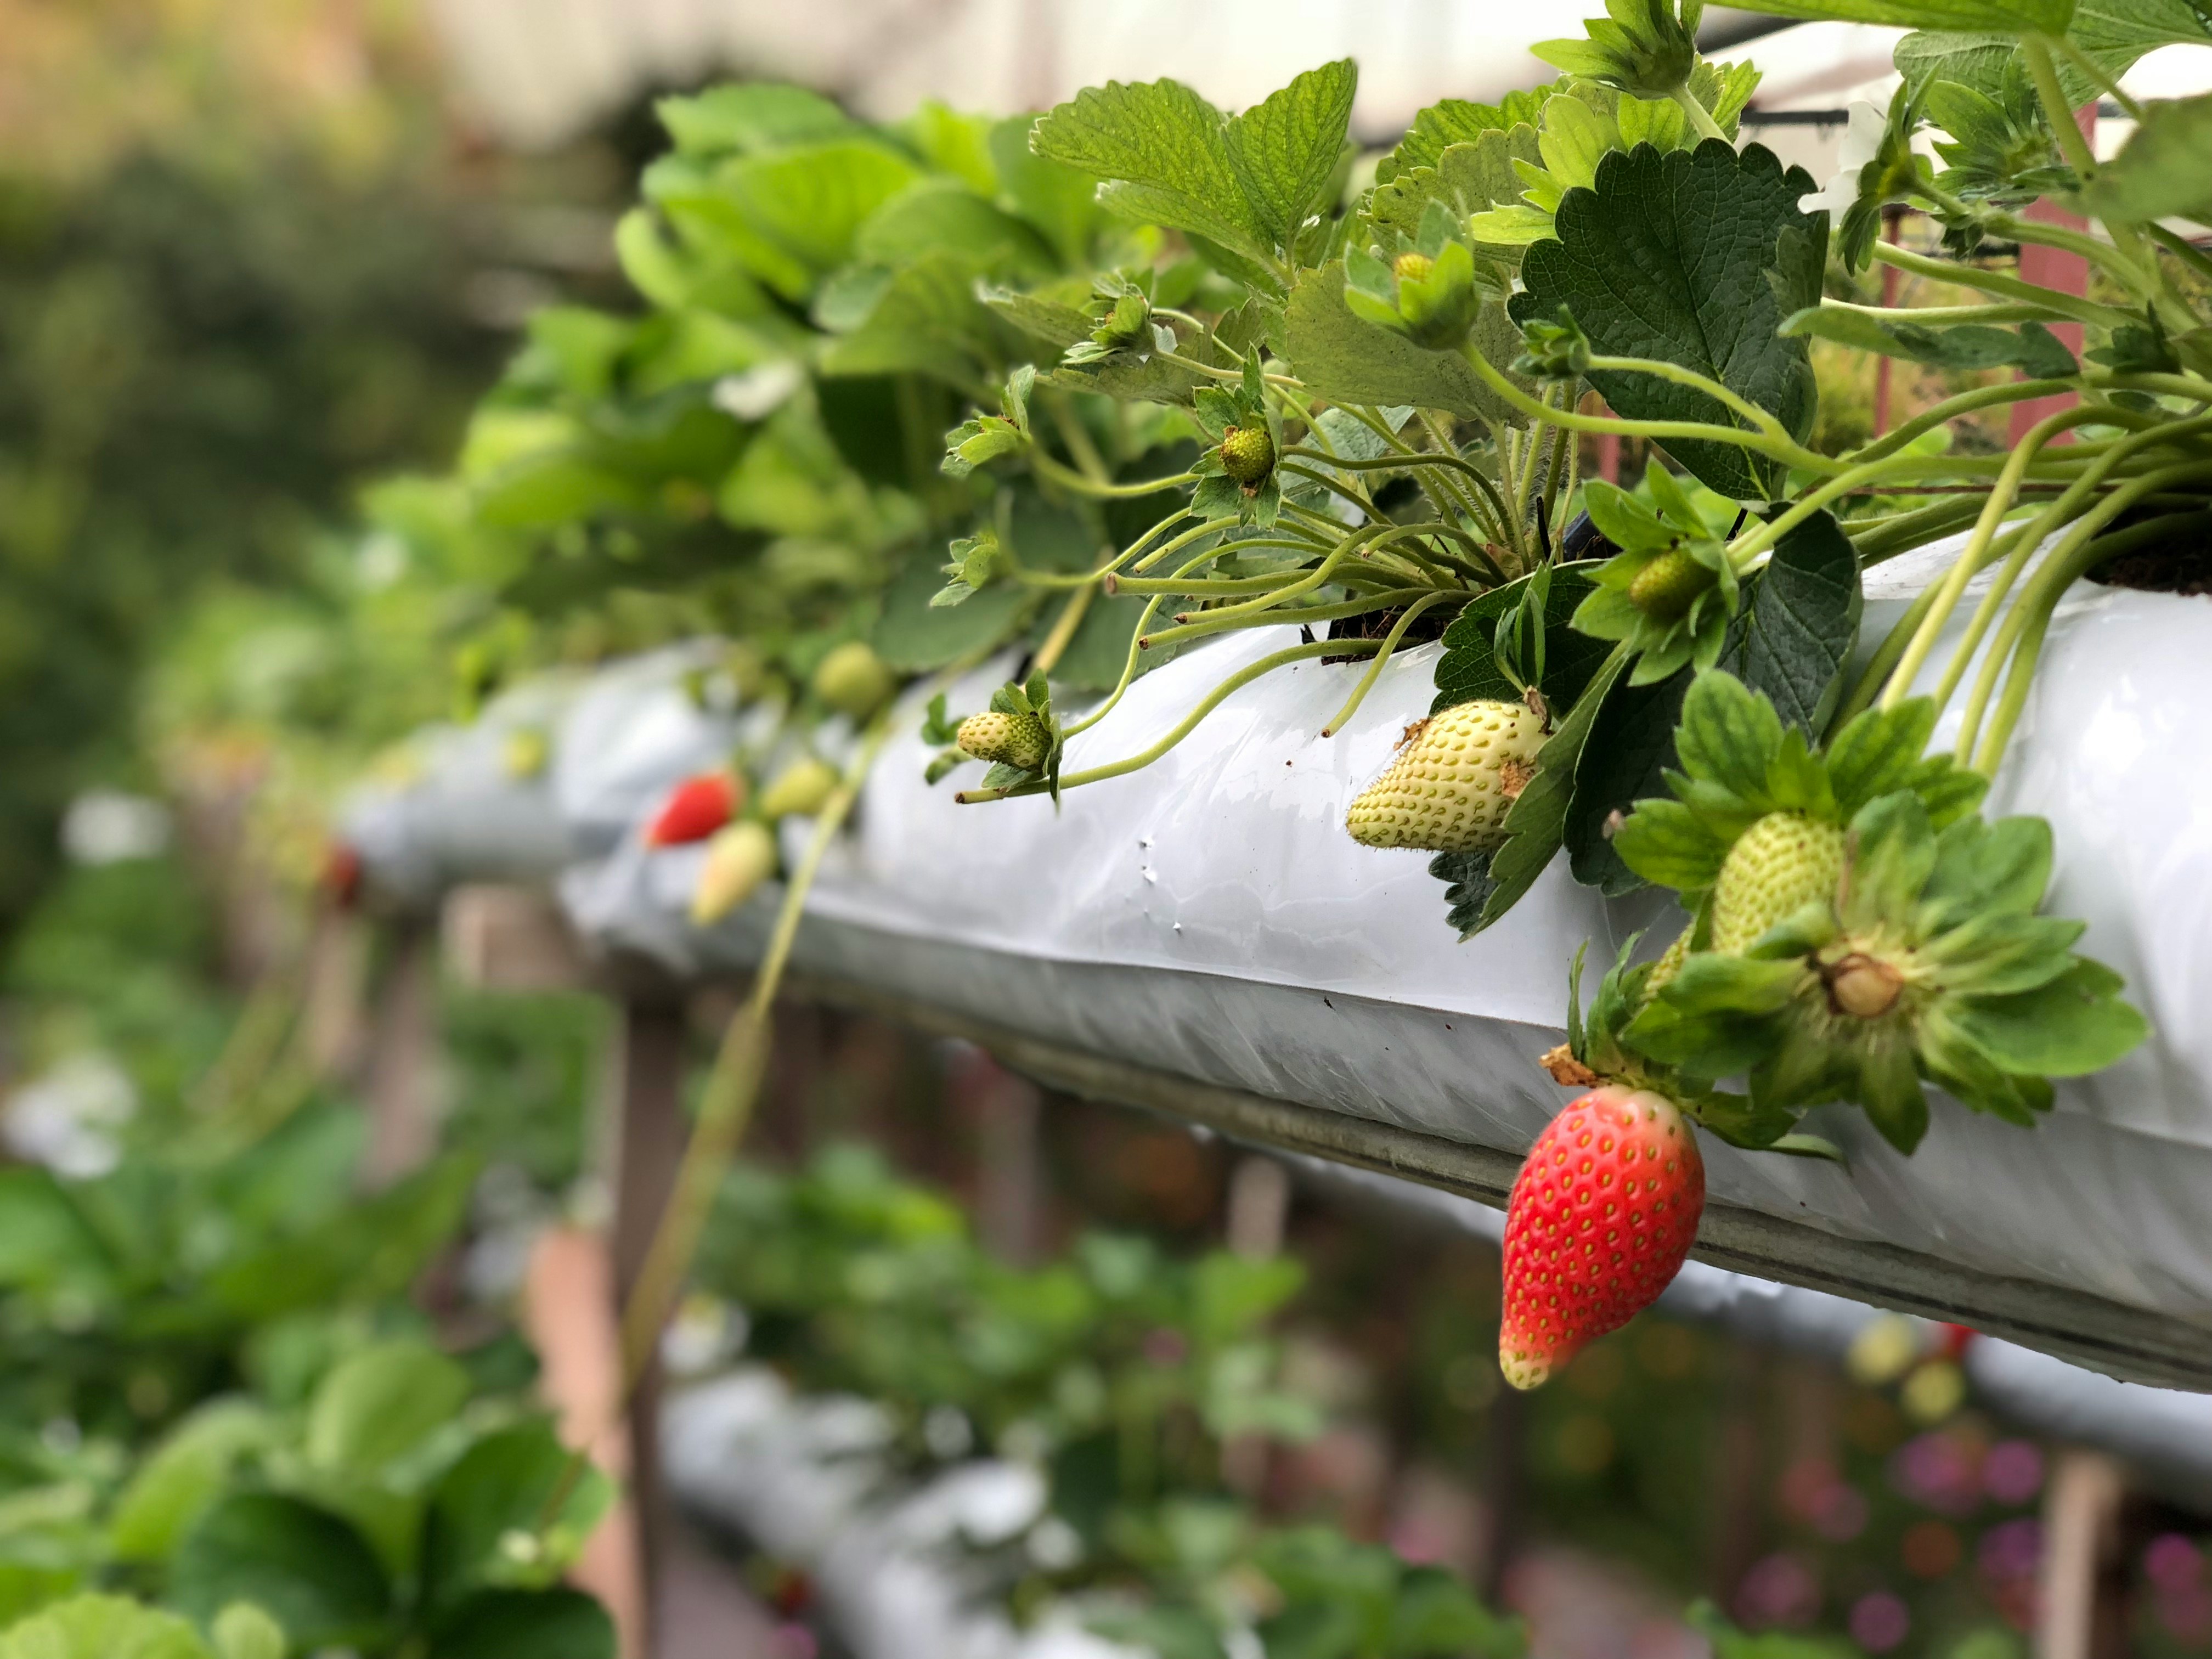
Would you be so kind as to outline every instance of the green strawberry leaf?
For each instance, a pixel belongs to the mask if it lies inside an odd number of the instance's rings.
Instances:
[[[1848,930],[1871,930],[1887,919],[1911,916],[1938,855],[1936,837],[1924,807],[1915,794],[1903,791],[1873,800],[1856,815],[1849,828],[1844,868],[1837,908],[1839,918]]]
[[[1376,176],[1378,185],[1389,185],[1414,167],[1439,166],[1443,151],[1454,144],[1478,143],[1486,132],[1504,131],[1522,125],[1534,126],[1540,120],[1543,106],[1560,88],[1562,83],[1553,82],[1509,92],[1500,105],[1492,106],[1448,98],[1418,112],[1408,131],[1393,151],[1378,163]]]
[[[1492,855],[1489,872],[1494,885],[1483,907],[1477,932],[1496,922],[1526,893],[1560,848],[1577,769],[1600,708],[1607,692],[1629,665],[1628,653],[1616,647],[1591,677],[1589,685],[1538,754],[1538,773],[1515,803],[1504,824],[1510,839]]]
[[[2137,1009],[2117,998],[2122,981],[2103,965],[2083,959],[2063,975],[2035,989],[2010,996],[1964,999],[1951,1015],[1958,1029],[2008,1072],[2047,1077],[2080,1076],[2099,1071],[2124,1057],[2148,1035],[2148,1023]]]
[[[1751,589],[1722,661],[1751,689],[1770,698],[1784,723],[1816,742],[1824,733],[1841,694],[1844,670],[1857,642],[1863,595],[1856,555],[1835,519],[1823,510],[1785,534]]]
[[[1593,187],[1567,191],[1556,216],[1556,239],[1530,246],[1522,269],[1526,289],[1510,306],[1516,322],[1553,317],[1566,305],[1601,355],[1663,360],[1707,374],[1770,413],[1800,440],[1809,433],[1817,398],[1806,343],[1778,337],[1780,318],[1818,303],[1826,235],[1822,220],[1799,212],[1796,201],[1817,187],[1802,168],[1785,171],[1771,152],[1754,143],[1741,153],[1713,139],[1693,150],[1663,153],[1648,145],[1603,156]],[[1591,383],[1623,416],[1741,426],[1740,419],[1709,395],[1644,374],[1607,370],[1590,375]],[[1778,497],[1786,485],[1781,464],[1727,443],[1692,441],[1668,444],[1668,453],[1716,490],[1735,500]],[[1796,228],[1806,240],[1789,263],[1786,305],[1766,275],[1783,256],[1782,234]]]
[[[1676,764],[1675,729],[1695,672],[1686,668],[1656,685],[1617,685],[1601,707],[1577,775],[1564,836],[1575,880],[1613,896],[1632,890],[1651,878],[1630,868],[1613,844],[1613,836],[1626,823],[1614,817],[1663,792],[1665,774]],[[1668,866],[1677,873],[1704,872],[1697,886],[1708,885],[1717,871],[1717,858],[1705,870],[1711,837],[1693,825],[1687,844],[1695,848],[1691,864]],[[1644,836],[1654,850],[1668,838],[1656,823],[1645,825]],[[1681,810],[1675,803],[1655,801],[1654,805]]]
[[[1890,356],[1966,372],[2017,367],[2032,378],[2067,378],[2079,373],[2079,364],[2071,351],[2041,322],[2029,321],[2015,330],[1972,324],[1936,328],[1885,321],[1838,307],[1815,307],[1796,312],[1784,321],[1780,331],[1785,337],[1820,337],[1875,355]],[[2184,210],[2176,207],[2143,216]],[[2207,137],[2212,139],[2212,124],[2207,124]]]
[[[1640,1053],[1701,1078],[1725,1077],[1749,1070],[1772,1052],[1778,1033],[1774,1016],[1784,1011],[1806,971],[1800,963],[1757,961],[1711,952],[1694,952],[1686,958],[1675,976],[1624,1030],[1621,1040]]]
[[[2085,930],[2084,923],[2063,918],[2014,915],[1982,915],[1932,939],[1921,947],[1918,957],[1938,970],[1946,990],[1973,996],[2002,995],[2036,989],[2069,971],[2074,962],[2069,951]]]
[[[2048,886],[2052,860],[2052,836],[2047,820],[2021,815],[1988,823],[1976,816],[1961,818],[1941,833],[1936,865],[1923,891],[1917,926],[1923,934],[1937,933],[1981,915],[2028,915],[2037,909]]]
[[[1186,85],[1168,79],[1146,83],[1109,82],[1085,89],[1037,119],[1030,136],[1030,147],[1039,156],[1107,181],[1099,187],[1098,200],[1117,216],[1194,233],[1251,258],[1267,259],[1266,238],[1231,158],[1223,113]]]
[[[1758,696],[1732,674],[1717,672],[1699,676],[1685,697],[1676,744],[1684,772],[1692,779],[1717,785],[1741,800],[1765,810],[1769,763],[1781,744],[1784,730],[1772,702]]]
[[[1427,867],[1431,875],[1446,884],[1447,921],[1463,942],[1486,925],[1482,917],[1498,884],[1491,875],[1492,852],[1482,851],[1466,854],[1437,854]]]
[[[2143,120],[2119,154],[2099,170],[2081,198],[2093,215],[2107,222],[2140,223],[2175,216],[2205,222],[2212,211],[2212,94],[2180,100],[2152,101],[2144,106]]]
[[[1402,335],[1354,315],[1345,303],[1345,267],[1340,262],[1302,273],[1289,298],[1284,321],[1288,355],[1310,392],[1335,403],[1437,409],[1467,418],[1525,425],[1525,417],[1498,398],[1455,351],[1425,348]],[[1472,343],[1490,362],[1505,373],[1522,350],[1520,331],[1496,305],[1485,305],[1477,314]],[[1533,394],[1534,385],[1513,377]]]
[[[1772,15],[1803,20],[1831,20],[1923,29],[2000,31],[2016,35],[2033,31],[2053,35],[2064,33],[2075,13],[2075,0],[1760,0],[1759,9]]]
[[[1437,663],[1431,714],[1474,699],[1518,700],[1522,689],[1504,673],[1496,660],[1494,635],[1498,621],[1521,605],[1534,573],[1480,595],[1462,610],[1443,635],[1444,652]],[[1550,567],[1550,590],[1546,598],[1542,672],[1538,685],[1554,710],[1571,708],[1607,656],[1607,645],[1574,631],[1570,624],[1575,608],[1592,588],[1587,566]]]
[[[1259,230],[1273,244],[1288,249],[1309,217],[1333,208],[1332,188],[1343,155],[1358,80],[1356,64],[1347,58],[1298,75],[1286,86],[1226,124],[1226,152]]]
[[[1613,850],[1628,869],[1644,882],[1686,893],[1702,893],[1716,882],[1729,845],[1683,802],[1660,798],[1639,799],[1632,814],[1619,827],[1612,839]]]

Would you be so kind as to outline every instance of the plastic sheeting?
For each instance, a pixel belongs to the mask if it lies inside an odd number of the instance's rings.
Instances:
[[[1667,938],[1680,915],[1653,894],[1606,903],[1555,866],[1498,927],[1463,945],[1444,923],[1443,892],[1420,854],[1360,848],[1341,832],[1342,810],[1429,703],[1435,646],[1401,653],[1340,736],[1317,737],[1364,667],[1299,663],[1232,696],[1176,748],[1144,771],[1068,793],[1058,811],[1042,797],[963,808],[951,797],[975,767],[932,789],[918,736],[888,748],[811,901],[794,964],[1130,1063],[1517,1155],[1561,1100],[1534,1059],[1559,1039],[1568,963],[1583,939],[1599,961],[1638,927]],[[2212,601],[2084,587],[2062,608],[1990,810],[2045,814],[2057,835],[2054,908],[2088,921],[2083,949],[2120,970],[2157,1028],[2154,1041],[2103,1076],[2062,1085],[2052,1117],[2027,1132],[1938,1101],[1929,1136],[1911,1161],[1891,1152],[1852,1108],[1820,1108],[1807,1124],[1847,1149],[1849,1168],[1708,1146],[1709,1188],[1717,1200],[1992,1274],[2069,1287],[2212,1328],[2212,1024],[2196,1016],[2212,986],[2212,782],[2195,729],[2212,683]],[[740,723],[702,709],[681,676],[710,657],[708,647],[628,665],[593,681],[562,725],[550,782],[567,844],[599,860],[567,869],[560,890],[581,933],[601,947],[649,955],[682,975],[750,964],[766,933],[772,892],[703,933],[683,918],[702,850],[644,851],[635,829],[670,781],[727,753]],[[1121,708],[1069,745],[1070,772],[1145,748],[1223,677],[1296,636],[1261,629],[1178,658],[1134,684]],[[1869,573],[1868,648],[1948,556],[1942,547]],[[1005,664],[955,687],[953,708],[981,707]],[[402,876],[421,864],[409,842],[388,862]],[[795,857],[809,826],[787,823],[787,853]]]
[[[674,1495],[689,1509],[739,1532],[774,1557],[807,1570],[835,1631],[857,1659],[1139,1659],[1139,1654],[1056,1617],[1022,1632],[982,1595],[979,1575],[962,1569],[963,1550],[1018,1544],[1043,1515],[1044,1479],[1036,1468],[988,1458],[951,1466],[914,1485],[899,1483],[883,1456],[890,1430],[878,1407],[854,1397],[794,1397],[772,1370],[750,1366],[674,1393],[663,1407],[662,1466]]]
[[[1175,750],[1143,771],[1067,793],[962,808],[951,796],[979,768],[931,789],[919,738],[891,745],[867,784],[856,835],[824,868],[796,963],[1176,1074],[1516,1153],[1526,1147],[1561,1099],[1533,1060],[1559,1038],[1568,963],[1584,939],[1599,961],[1639,926],[1667,937],[1680,915],[1650,894],[1607,904],[1555,866],[1502,923],[1463,945],[1443,923],[1443,890],[1421,854],[1364,849],[1342,834],[1341,812],[1431,697],[1435,646],[1401,653],[1340,736],[1317,737],[1363,668],[1301,663],[1231,697]],[[1852,1108],[1820,1108],[1808,1123],[1847,1149],[1849,1168],[1708,1146],[1709,1189],[1720,1200],[2001,1275],[2066,1285],[2212,1328],[2212,1024],[2194,1016],[2212,988],[2212,784],[2196,728],[2212,685],[2212,602],[2087,586],[2062,608],[1990,810],[2045,814],[2057,836],[2054,908],[2088,921],[2083,949],[2121,971],[2158,1029],[2153,1042],[2100,1077],[2063,1085],[2053,1116],[2026,1132],[1938,1100],[1929,1139],[1911,1161],[1894,1154]],[[744,963],[758,947],[766,901],[703,935],[680,921],[696,854],[632,852],[568,877],[563,890],[584,929],[690,972]],[[1121,708],[1069,745],[1069,772],[1141,750],[1227,673],[1295,640],[1292,630],[1257,630],[1176,659],[1136,683]],[[1866,640],[1876,641],[1947,551],[1939,549],[1870,579]],[[953,707],[981,707],[1003,664],[955,688]]]

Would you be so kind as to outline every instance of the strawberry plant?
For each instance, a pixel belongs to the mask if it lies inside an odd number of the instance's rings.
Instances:
[[[1092,88],[1032,120],[975,121],[936,107],[876,127],[792,88],[729,87],[663,106],[674,150],[652,165],[617,242],[642,313],[549,312],[472,428],[458,478],[389,491],[380,513],[421,562],[477,598],[464,690],[471,696],[526,664],[708,625],[742,641],[731,682],[775,733],[737,759],[759,788],[745,822],[815,817],[751,1010],[732,1029],[698,1157],[733,1143],[809,872],[850,805],[900,686],[1004,659],[1012,672],[987,709],[929,708],[932,781],[980,762],[962,804],[1067,793],[1145,769],[1244,689],[1293,664],[1343,665],[1340,732],[1407,645],[1439,639],[1430,715],[1347,815],[1354,839],[1432,854],[1446,921],[1465,937],[1496,923],[1554,862],[1601,894],[1670,888],[1688,917],[1656,964],[1617,964],[1560,1074],[1665,1097],[1687,1121],[1737,1146],[1833,1154],[1794,1126],[1812,1104],[1855,1101],[1900,1152],[1925,1133],[1928,1086],[2021,1123],[2049,1108],[2052,1082],[2112,1064],[2146,1029],[2068,922],[2042,915],[2051,865],[2047,829],[1978,814],[2023,713],[2055,609],[2075,582],[2123,555],[2168,560],[2212,530],[2212,260],[2165,222],[2206,215],[2203,100],[2138,103],[2116,77],[2154,46],[2212,41],[2197,11],[2126,0],[2081,13],[2066,0],[1789,0],[1783,14],[1905,25],[1899,96],[1855,125],[1848,167],[1826,189],[1738,131],[1759,72],[1698,52],[1699,0],[1613,0],[1581,38],[1543,46],[1559,77],[1490,106],[1444,100],[1351,187],[1353,63],[1327,64],[1234,114],[1172,80]],[[1838,454],[1817,448],[1813,342],[1989,379]],[[1267,645],[1129,753],[1099,753],[1100,726],[1149,665],[1252,629]],[[1886,638],[1860,651],[1863,569],[1963,532],[1962,549]],[[750,830],[718,842],[697,913],[706,921],[768,877],[775,850]],[[1967,289],[1975,304],[1902,310],[1836,297],[1874,264]],[[2073,400],[1999,454],[1948,441],[1956,422],[2061,393]],[[2091,294],[2065,294],[1992,266],[1987,250],[2063,249],[2094,270]],[[1655,459],[1634,491],[1580,477],[1584,439],[1640,440]],[[2119,155],[2098,162],[2071,112],[2109,95],[2140,123]],[[712,1181],[690,1179],[653,1284],[670,1296]],[[1882,242],[1883,214],[1903,206],[1938,228],[1936,253]]]

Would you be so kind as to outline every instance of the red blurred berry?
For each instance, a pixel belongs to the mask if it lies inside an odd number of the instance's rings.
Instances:
[[[654,848],[702,841],[728,823],[738,810],[740,800],[737,780],[726,772],[709,772],[688,777],[675,786],[646,832],[645,844]]]

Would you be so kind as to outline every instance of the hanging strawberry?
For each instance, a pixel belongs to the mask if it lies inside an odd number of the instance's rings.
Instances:
[[[645,832],[644,842],[648,848],[661,848],[690,843],[706,839],[737,815],[742,805],[743,792],[739,780],[726,771],[696,774],[682,781],[672,790]]]

